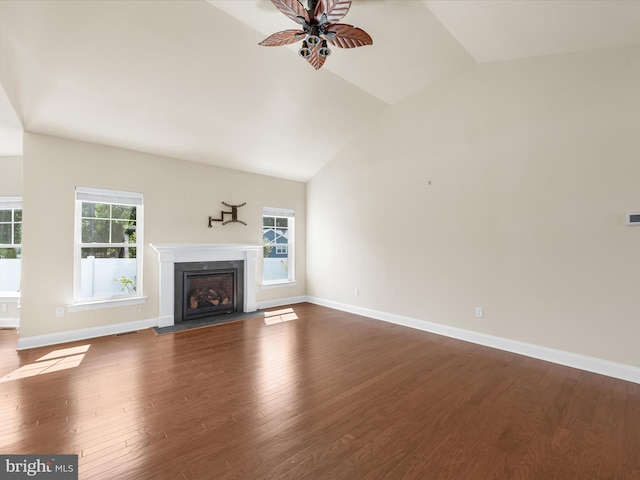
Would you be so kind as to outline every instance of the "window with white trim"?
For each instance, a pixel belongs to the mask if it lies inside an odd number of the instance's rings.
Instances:
[[[22,197],[10,196],[0,196],[0,296],[17,296],[20,289],[21,273],[21,248],[22,226]]]
[[[294,282],[295,280],[294,250],[295,212],[291,209],[264,207],[263,213],[263,285]]]
[[[131,297],[140,297],[142,293],[143,213],[143,194],[137,193],[76,187],[75,226],[74,303],[98,301]]]

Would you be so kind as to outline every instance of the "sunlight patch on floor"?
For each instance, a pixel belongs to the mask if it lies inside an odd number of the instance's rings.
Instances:
[[[39,358],[33,363],[25,365],[0,378],[0,383],[16,380],[73,368],[78,367],[84,359],[86,353],[90,347],[90,344],[86,345],[64,349],[55,350]]]
[[[275,311],[265,312],[264,316],[264,320],[267,325],[269,325],[286,322],[288,321],[297,320],[298,318],[293,309],[294,308],[288,308]]]

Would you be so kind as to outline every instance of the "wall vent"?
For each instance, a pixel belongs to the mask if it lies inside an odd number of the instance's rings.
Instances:
[[[627,216],[627,225],[640,225],[640,213],[628,213]]]

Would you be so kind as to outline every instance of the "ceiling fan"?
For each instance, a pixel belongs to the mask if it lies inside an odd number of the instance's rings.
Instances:
[[[346,24],[338,23],[347,13],[351,5],[351,0],[307,0],[307,8],[298,0],[271,0],[274,5],[289,18],[302,26],[300,30],[287,30],[276,33],[263,40],[259,45],[268,46],[280,46],[294,43],[303,39],[302,47],[299,51],[299,55],[306,59],[316,70],[320,69],[331,52],[328,44],[343,48],[353,48],[373,44],[372,38],[362,29]]]

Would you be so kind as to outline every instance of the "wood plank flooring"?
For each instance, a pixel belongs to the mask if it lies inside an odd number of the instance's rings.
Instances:
[[[470,479],[589,479],[640,480],[640,385],[564,367],[309,304],[295,304],[269,316],[159,336],[150,330],[16,353],[16,331],[0,330],[0,454],[78,453],[80,479],[314,479]]]

